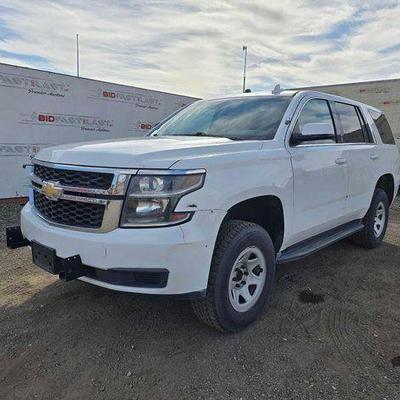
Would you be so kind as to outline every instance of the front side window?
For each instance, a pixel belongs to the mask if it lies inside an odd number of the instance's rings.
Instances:
[[[333,137],[335,136],[335,130],[330,108],[327,101],[322,99],[312,99],[306,103],[301,112],[295,125],[293,133],[302,134],[304,126],[311,123],[323,123],[328,125],[330,130]],[[326,139],[322,140],[311,141],[314,143],[335,143],[335,139]]]
[[[378,112],[374,110],[368,110],[371,116],[372,117],[381,137],[384,144],[395,144],[395,140],[390,126],[384,114],[380,112]]]
[[[226,137],[235,140],[270,140],[274,138],[285,112],[292,99],[290,96],[271,96],[269,97],[256,97],[198,101],[192,104],[178,113],[163,124],[155,128],[151,133],[152,136],[203,136]]]
[[[335,109],[343,130],[343,143],[363,143],[370,140],[367,138],[365,138],[364,133],[356,107],[352,105],[341,103],[335,102]]]

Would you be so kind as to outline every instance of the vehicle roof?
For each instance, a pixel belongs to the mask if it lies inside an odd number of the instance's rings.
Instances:
[[[289,90],[284,90],[279,93],[275,94],[273,94],[270,92],[259,92],[241,93],[228,95],[224,96],[220,96],[212,97],[204,99],[205,100],[215,100],[232,99],[237,98],[258,97],[273,97],[282,96],[293,97],[299,91]]]
[[[324,92],[311,90],[298,90],[297,93],[298,94],[306,96],[321,96],[322,98],[334,101],[346,103],[368,108],[379,112],[383,111],[371,105],[364,103],[358,101],[350,98],[332,94]]]
[[[234,95],[220,96],[218,97],[208,98],[204,100],[218,100],[254,97],[272,97],[283,96],[292,97],[296,96],[303,97],[307,96],[312,97],[317,96],[329,100],[347,103],[374,110],[383,113],[383,111],[375,107],[346,97],[330,94],[329,93],[311,90],[283,90],[278,93],[274,94],[270,92],[260,92],[242,93]]]

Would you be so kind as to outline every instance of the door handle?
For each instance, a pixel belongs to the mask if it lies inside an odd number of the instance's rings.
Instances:
[[[335,161],[335,163],[339,165],[343,165],[346,164],[347,160],[344,158],[337,158]]]
[[[379,157],[379,155],[377,154],[372,154],[370,157],[371,160],[377,160]]]

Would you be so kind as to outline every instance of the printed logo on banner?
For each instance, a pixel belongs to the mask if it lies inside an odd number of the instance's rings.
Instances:
[[[152,128],[152,124],[144,122],[139,122],[139,128],[143,130],[150,130]]]
[[[94,116],[90,116],[67,114],[61,114],[37,112],[33,112],[31,115],[21,114],[21,118],[20,123],[34,125],[42,125],[58,127],[62,126],[65,127],[72,127],[79,128],[83,131],[88,131],[104,133],[108,133],[114,125],[114,120]]]
[[[362,93],[374,93],[378,94],[383,93],[390,93],[391,89],[392,88],[386,87],[374,87],[370,88],[363,88],[359,89],[359,92]]]
[[[398,105],[400,104],[400,100],[385,100],[387,101],[383,101],[382,104],[387,105]]]
[[[116,90],[108,90],[101,88],[92,91],[92,93],[87,97],[94,99],[116,102],[128,103],[134,105],[135,107],[147,109],[152,110],[158,110],[161,105],[162,101],[160,99],[148,94],[137,93],[133,93]]]
[[[46,95],[50,96],[61,97],[65,97],[65,95],[69,90],[69,85],[52,79],[47,79],[31,77],[23,75],[0,72],[0,86],[26,90],[28,95],[29,94]]]
[[[160,121],[159,119],[157,122],[142,121],[140,120],[138,121],[134,121],[129,124],[128,132],[134,132],[139,134],[143,134],[157,125]],[[184,100],[178,100],[174,102],[174,109],[179,109],[184,107],[192,103]],[[165,117],[161,118],[162,119]]]
[[[129,125],[128,132],[133,132],[138,134],[142,136],[143,135],[148,131],[153,128],[156,124],[157,123],[147,121],[143,121],[139,120],[140,121],[132,121]]]
[[[25,156],[23,157],[34,155],[42,149],[46,147],[52,146],[54,144],[46,143],[35,144],[27,143],[0,143],[0,156]]]

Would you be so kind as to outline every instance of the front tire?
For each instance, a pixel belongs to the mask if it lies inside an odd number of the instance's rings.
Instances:
[[[358,246],[371,249],[378,247],[383,242],[387,227],[389,215],[389,202],[388,197],[385,191],[380,188],[376,189],[369,209],[364,219],[364,229],[352,237],[353,242]]]
[[[246,327],[257,319],[261,313],[269,297],[273,287],[275,278],[275,253],[273,244],[267,232],[259,225],[248,222],[236,220],[231,220],[223,223],[217,241],[212,261],[206,298],[192,301],[192,307],[197,317],[203,322],[221,331],[228,332],[236,332]]]

